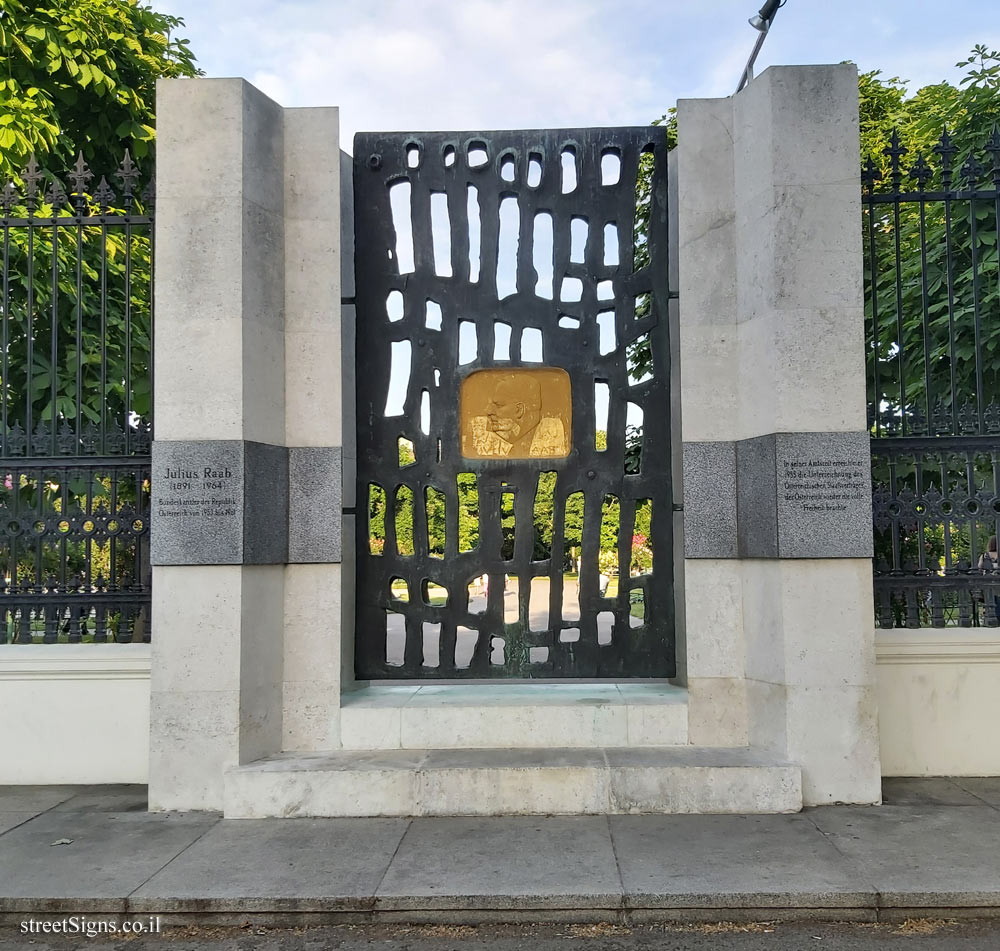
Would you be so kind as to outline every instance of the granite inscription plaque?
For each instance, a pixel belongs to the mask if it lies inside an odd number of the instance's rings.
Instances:
[[[779,557],[870,557],[872,547],[870,461],[868,433],[801,433],[776,435],[775,471]]]
[[[154,442],[152,466],[152,518],[151,552],[153,564],[240,564],[243,558],[244,506],[244,460],[242,443],[234,441],[200,442]]]

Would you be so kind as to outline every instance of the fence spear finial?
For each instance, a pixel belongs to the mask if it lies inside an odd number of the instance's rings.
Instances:
[[[947,127],[945,125],[939,144],[932,149],[941,159],[941,170],[942,186],[946,191],[950,189],[952,178],[952,160],[958,150],[953,143]]]
[[[898,129],[894,129],[891,136],[890,145],[883,149],[883,153],[890,158],[890,168],[894,189],[899,192],[902,180],[902,174],[901,159],[909,150],[904,146],[900,142]]]
[[[32,153],[25,168],[22,172],[22,178],[25,188],[25,203],[29,213],[33,212],[37,206],[36,195],[37,197],[39,183],[42,179],[42,174],[37,163],[36,158],[34,153]]]
[[[86,164],[82,151],[80,150],[73,170],[68,177],[73,186],[73,203],[79,216],[85,215],[88,205],[86,194],[89,183],[93,176]]]

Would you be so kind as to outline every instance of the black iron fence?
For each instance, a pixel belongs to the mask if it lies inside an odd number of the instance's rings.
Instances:
[[[981,148],[960,152],[946,130],[930,156],[916,155],[910,162],[896,135],[886,152],[886,174],[870,158],[863,174],[869,420],[872,436],[876,619],[879,627],[997,626],[1000,591],[996,539],[1000,529],[1000,279],[997,256],[998,220],[1000,216],[1000,134],[995,130]]]
[[[152,416],[152,180],[144,177],[127,152],[110,185],[105,176],[96,181],[81,156],[63,180],[40,169],[34,161],[0,192],[3,275],[0,302],[0,643],[149,641],[149,499]]]

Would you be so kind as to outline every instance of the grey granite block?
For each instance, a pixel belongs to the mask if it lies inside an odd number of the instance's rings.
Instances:
[[[740,441],[736,444],[739,556],[745,558],[868,558],[873,554],[869,436],[864,432],[849,433],[779,433]]]
[[[779,434],[775,437],[776,501],[777,509],[778,557],[785,558],[871,558],[873,553],[870,458],[870,436],[865,432],[847,433],[803,433]]]
[[[288,560],[289,478],[288,450],[284,447],[254,442],[245,442],[246,486],[244,512],[244,564],[285,564]]]
[[[732,442],[690,442],[683,445],[684,505],[684,542],[685,558],[737,558],[737,503],[736,444]]]
[[[202,441],[154,441],[152,456],[151,560],[153,565],[224,565],[284,563],[287,558],[288,491],[287,452],[286,448],[236,440],[210,440]]]
[[[739,556],[745,558],[778,558],[778,539],[775,464],[775,435],[766,435],[739,441],[736,445],[738,544]]]
[[[340,447],[297,447],[289,449],[289,512],[288,559],[290,563],[327,563],[340,562],[342,557],[342,454]]]

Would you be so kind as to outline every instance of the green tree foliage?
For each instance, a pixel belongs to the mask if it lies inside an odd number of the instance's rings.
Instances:
[[[500,498],[501,548],[501,557],[506,560],[513,559],[516,536],[516,500],[513,492],[503,491]]]
[[[17,176],[32,153],[49,168],[67,167],[79,150],[93,169],[114,171],[126,147],[139,159],[150,153],[154,137],[155,82],[159,78],[197,75],[187,40],[171,37],[182,21],[176,17],[160,14],[133,0],[3,0],[0,22],[0,82],[0,178]]]
[[[575,560],[580,556],[582,545],[582,537],[585,512],[585,504],[583,492],[573,492],[567,498],[564,517],[564,545],[569,567],[574,567]]]
[[[428,486],[425,490],[425,508],[429,541],[429,552],[432,557],[443,558],[445,554],[446,532],[446,524],[445,520],[446,502],[444,493],[437,489]]]
[[[1,0],[0,9],[0,185],[5,214],[14,219],[32,217],[56,220],[43,226],[5,228],[3,309],[5,345],[1,388],[9,410],[8,426],[71,437],[82,433],[86,452],[109,456],[123,448],[116,438],[150,414],[151,299],[151,243],[147,225],[76,227],[71,219],[86,214],[143,214],[142,181],[126,165],[124,181],[115,174],[128,150],[151,172],[156,79],[197,75],[187,41],[170,38],[182,21],[156,12],[134,0]],[[97,475],[89,485],[85,479],[46,483],[47,504],[59,512],[67,505],[110,505],[110,483]],[[106,541],[89,544],[62,542],[69,573],[107,578],[111,567]],[[8,476],[5,493],[16,493],[21,506],[35,506],[39,485],[23,477],[15,487]],[[54,549],[42,550],[37,584],[60,562]],[[118,483],[117,502],[134,502],[148,487]],[[111,442],[92,441],[87,428],[110,430]],[[129,547],[119,542],[119,580],[123,580]],[[130,202],[122,193],[131,191],[138,198]],[[83,159],[70,175],[78,153]]]
[[[1000,53],[977,44],[966,59],[956,63],[956,67],[968,70],[957,86],[944,82],[923,87],[912,95],[907,95],[908,82],[897,77],[883,79],[879,69],[859,75],[861,154],[863,159],[872,158],[884,174],[889,174],[890,161],[884,150],[890,146],[893,131],[898,129],[901,145],[907,149],[910,165],[921,153],[930,160],[944,128],[948,128],[959,157],[967,156],[971,149],[981,149],[993,126],[1000,121]],[[960,167],[960,161],[956,159],[955,168]]]
[[[878,404],[886,421],[920,431],[931,416],[957,417],[965,403],[975,401],[977,389],[976,343],[974,321],[978,302],[982,387],[987,400],[1000,389],[1000,289],[997,276],[997,223],[995,202],[955,200],[947,210],[941,201],[902,203],[897,222],[893,204],[879,206],[864,234],[866,279],[875,292],[866,294],[866,317],[878,351],[870,350],[870,402]],[[862,74],[859,80],[862,157],[876,173],[875,192],[892,189],[892,152],[900,153],[901,188],[916,192],[923,174],[926,191],[941,189],[944,160],[950,160],[952,187],[967,189],[971,180],[982,187],[989,180],[991,161],[985,147],[1000,118],[1000,53],[979,45],[958,66],[968,70],[957,86],[945,83],[928,86],[907,97],[906,83],[897,78],[881,80],[879,71]],[[966,165],[970,158],[981,163],[978,169]],[[874,389],[874,371],[878,370],[879,392]],[[951,385],[952,373],[955,379],[954,405]],[[901,294],[897,299],[897,267]]]
[[[637,503],[635,514],[635,529],[632,540],[631,567],[632,571],[642,573],[650,571],[653,566],[652,529],[652,502],[648,498]]]
[[[11,180],[12,216],[73,217],[76,191],[88,196],[92,207],[100,202],[112,215],[126,206],[115,174],[128,148],[133,156],[149,156],[154,135],[155,81],[162,77],[192,76],[197,73],[186,41],[169,38],[182,21],[130,0],[64,0],[38,3],[4,0],[0,28],[0,100],[0,183]],[[6,313],[9,328],[6,396],[25,426],[29,401],[32,420],[56,428],[75,425],[78,415],[92,423],[113,420],[123,427],[129,410],[144,418],[149,412],[151,253],[148,229],[94,226],[82,228],[10,229],[5,265],[9,290]],[[22,171],[34,155],[43,171],[32,206],[26,204]],[[102,176],[118,191],[117,197],[94,198]],[[76,154],[83,154],[82,176],[74,181],[66,177]],[[74,344],[78,324],[83,341],[79,351]],[[29,361],[29,339],[46,344],[34,347]],[[103,314],[100,299],[101,285],[106,286]],[[51,341],[56,340],[56,361],[52,361]],[[134,181],[131,186],[138,195],[143,182]],[[78,375],[82,399],[77,406]]]
[[[1000,395],[1000,275],[997,256],[997,207],[995,201],[955,199],[946,204],[939,200],[878,205],[864,216],[866,337],[869,343],[869,403],[879,417],[879,430],[890,434],[976,431],[977,390],[986,405]],[[951,189],[990,188],[1000,153],[985,149],[1000,120],[1000,53],[979,45],[958,66],[967,70],[957,85],[943,83],[927,86],[908,96],[906,83],[897,78],[883,79],[877,71],[860,76],[861,151],[874,192],[891,192],[895,170],[901,191],[942,191],[949,175]],[[875,562],[883,568],[973,568],[987,538],[995,531],[995,521],[985,518],[980,522],[959,520],[946,531],[943,523],[898,533],[900,562],[894,564],[893,530],[875,532]],[[874,482],[916,492],[934,489],[946,495],[969,484],[964,460],[943,455],[941,466],[925,467],[919,481],[914,463],[903,460],[891,468],[877,453],[873,458]],[[993,484],[992,463],[988,455],[976,457],[973,477],[979,485]],[[897,624],[904,623],[905,604],[893,604]]]
[[[413,554],[415,549],[415,500],[409,487],[402,486],[390,490],[390,497],[380,486],[369,490],[368,509],[369,549],[374,554],[383,554],[385,545],[385,521],[390,501],[393,506],[397,551],[403,555]],[[533,557],[536,561],[561,556],[552,549],[555,526],[555,493],[558,478],[556,472],[541,472],[536,485],[531,522]],[[461,473],[458,478],[458,551],[474,551],[479,545],[480,509],[477,477],[472,473]],[[583,492],[573,492],[567,498],[564,510],[562,564],[568,568],[580,553],[585,512]],[[446,549],[446,500],[441,490],[430,488],[425,497],[429,554],[443,558]],[[602,518],[600,549],[603,567],[618,570],[618,541],[620,504],[615,496],[607,496],[602,511],[595,516]],[[631,568],[635,570],[648,570],[652,560],[650,537],[651,502],[642,499],[637,505]],[[517,532],[526,528],[517,524],[514,493],[505,491],[499,499],[502,532],[501,551],[504,558],[512,559]],[[416,462],[412,444],[405,439],[399,442],[398,465],[402,469]],[[606,444],[606,433],[598,432],[597,442],[602,449]]]
[[[49,428],[75,427],[79,410],[83,423],[126,425],[127,410],[148,419],[151,401],[149,366],[151,349],[150,330],[151,271],[148,228],[136,227],[127,235],[123,229],[93,227],[80,229],[55,227],[35,230],[30,243],[26,228],[10,228],[8,249],[8,324],[6,392],[12,425],[28,426],[26,409],[30,398],[32,424],[43,423]],[[103,317],[99,298],[102,280],[106,286]],[[52,214],[49,204],[35,210],[41,215]],[[76,396],[78,372],[82,399],[78,408]],[[78,318],[81,336],[81,348],[75,345]],[[56,362],[52,363],[51,343],[56,339]],[[131,284],[126,283],[126,269],[131,271]]]
[[[653,154],[645,152],[640,158],[636,187],[636,197],[633,236],[633,269],[638,270],[649,265],[650,259],[647,243],[652,195]],[[626,350],[629,373],[633,380],[643,379],[653,371],[652,351],[648,336],[629,343]],[[651,124],[666,126],[668,151],[677,144],[677,125],[676,108],[671,108],[668,113]],[[638,321],[650,315],[651,296],[643,293],[635,299],[635,317]],[[626,439],[627,457],[633,460],[637,451],[639,434],[629,433]]]
[[[958,404],[976,392],[973,335],[962,331],[973,315],[973,288],[971,214],[976,216],[976,256],[980,282],[979,312],[985,332],[981,346],[987,356],[983,382],[986,393],[1000,391],[1000,303],[997,277],[997,228],[995,208],[956,202],[946,242],[944,211],[939,204],[927,204],[923,223],[928,251],[925,274],[920,252],[920,214],[917,205],[902,207],[899,228],[903,331],[900,335],[895,285],[895,229],[889,205],[876,225],[874,260],[879,318],[879,368],[881,389],[898,395],[882,408],[892,418],[917,411],[927,417],[927,376],[931,376],[932,404],[940,397],[947,411],[951,406],[950,377],[952,362],[957,363]],[[978,44],[957,66],[968,71],[957,85],[945,82],[929,85],[908,96],[907,82],[897,77],[886,78],[877,70],[859,75],[860,125],[860,153],[863,160],[871,159],[885,186],[890,172],[890,150],[894,131],[898,132],[898,144],[903,150],[904,186],[916,186],[907,174],[921,156],[939,172],[940,155],[934,151],[945,127],[949,133],[955,179],[961,181],[961,170],[971,154],[987,160],[983,147],[1000,119],[1000,53]],[[634,251],[636,268],[649,263],[644,241],[649,212],[649,159],[639,176]],[[646,340],[629,345],[630,370],[635,377],[651,369],[651,352]],[[924,277],[931,324],[930,370],[923,362]],[[952,306],[948,304],[945,253],[950,240],[954,256]],[[948,322],[952,320],[963,338],[953,358],[949,346]],[[668,144],[676,144],[676,113],[658,119],[668,127]],[[867,233],[865,247],[867,275],[872,275],[873,259]],[[905,384],[907,407],[899,407],[900,382]],[[898,353],[922,355],[919,360],[899,360]],[[940,184],[939,173],[927,182],[928,190]],[[868,296],[867,317],[872,320],[872,296]]]
[[[459,512],[458,514],[459,552],[471,551],[477,548],[479,543],[479,521],[480,517],[478,483],[474,473],[460,473],[457,480]]]
[[[385,520],[387,508],[386,494],[383,488],[374,485],[369,488],[368,503],[368,517],[369,551],[375,555],[383,555],[385,548]]]
[[[551,557],[553,536],[555,527],[554,516],[555,501],[554,496],[557,477],[556,472],[541,472],[539,474],[533,510],[533,560],[543,560]]]

